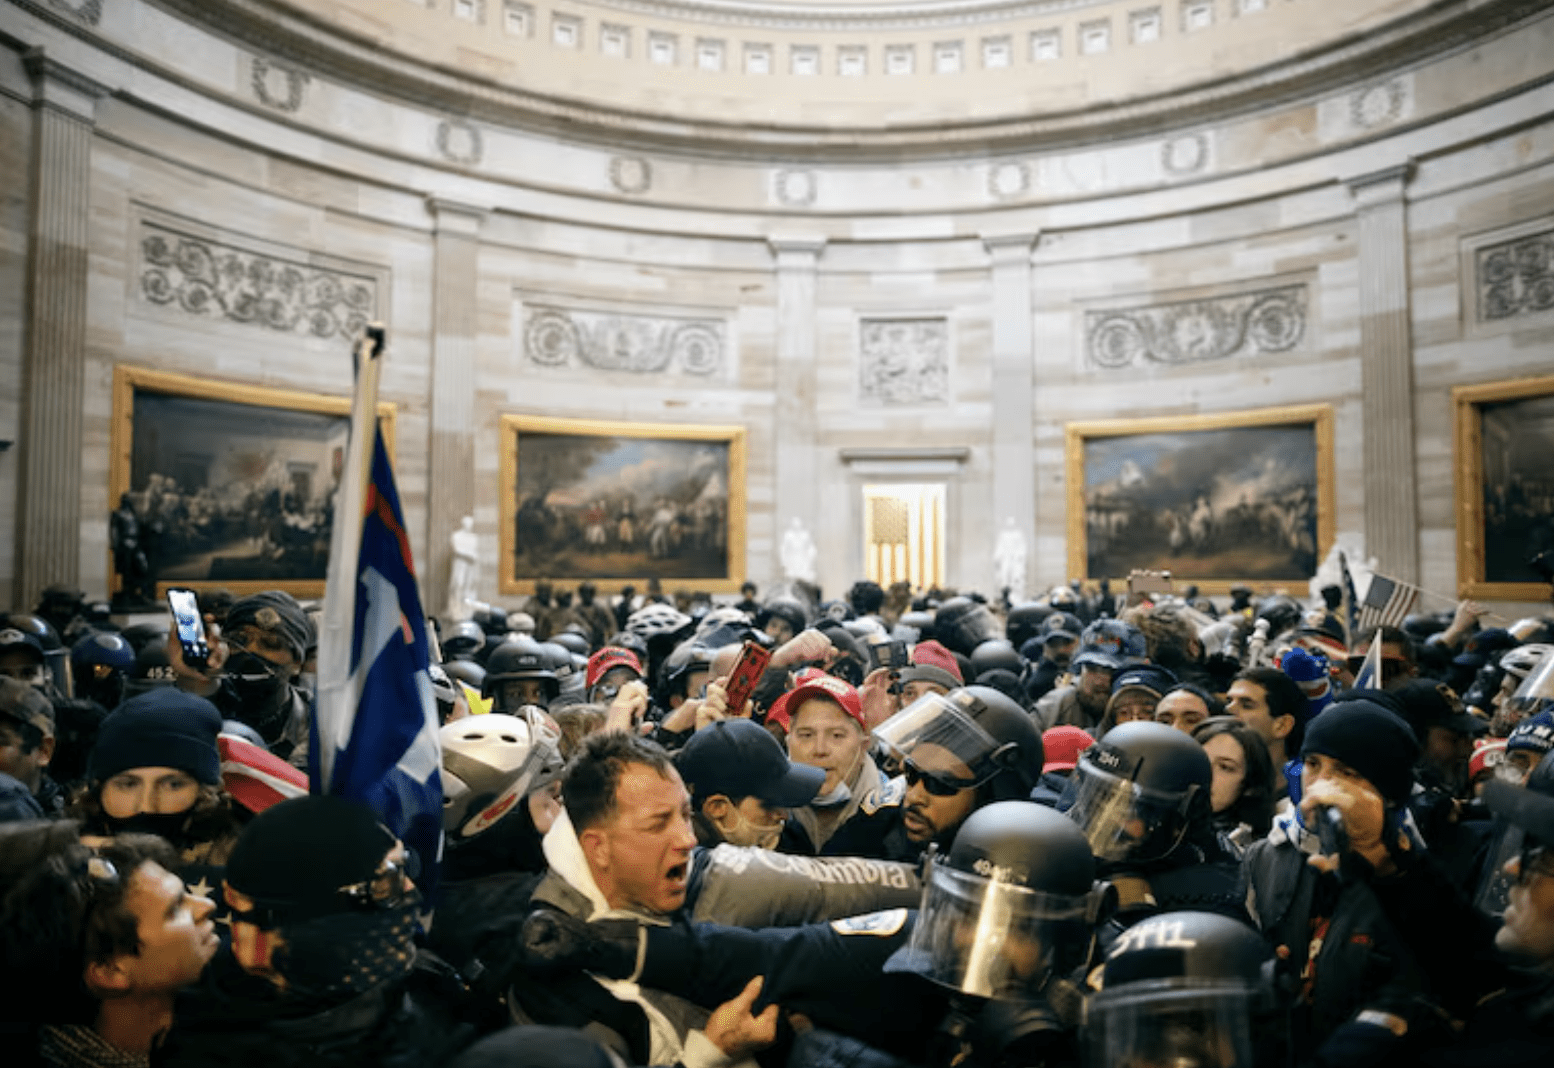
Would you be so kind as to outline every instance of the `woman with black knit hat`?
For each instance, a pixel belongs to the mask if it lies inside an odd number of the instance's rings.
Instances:
[[[223,787],[217,738],[222,726],[221,716],[208,700],[172,687],[161,687],[127,701],[105,719],[89,759],[87,780],[77,794],[68,815],[82,820],[84,834],[108,836],[129,832],[157,834],[179,851],[183,866],[223,865],[240,829],[231,799]]]

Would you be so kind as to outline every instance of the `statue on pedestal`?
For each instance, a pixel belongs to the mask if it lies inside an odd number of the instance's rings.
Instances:
[[[476,579],[478,536],[473,529],[473,516],[466,516],[461,519],[461,527],[450,536],[450,544],[453,551],[447,597],[447,619],[451,621],[471,618],[471,607],[468,602],[474,600],[476,595]]]
[[[795,517],[783,537],[780,556],[785,578],[790,581],[816,582],[815,566],[817,555],[817,550],[812,538],[800,518]]]
[[[133,505],[131,494],[127,492],[121,495],[119,506],[110,516],[110,546],[113,553],[115,569],[120,577],[120,589],[114,599],[121,605],[141,605],[155,602],[155,585],[142,538],[141,523]]]
[[[1005,594],[1009,604],[1022,603],[1025,599],[1025,588],[1027,549],[1024,535],[1017,527],[1014,517],[1007,517],[1005,523],[996,540],[993,556],[996,584],[997,588]]]

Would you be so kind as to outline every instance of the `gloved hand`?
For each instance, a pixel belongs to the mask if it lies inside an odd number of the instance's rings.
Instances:
[[[642,934],[640,925],[632,920],[605,920],[588,923],[554,909],[540,908],[531,913],[524,921],[520,934],[523,965],[532,973],[540,975],[556,975],[579,971],[585,971],[609,978],[628,979],[636,972]]]

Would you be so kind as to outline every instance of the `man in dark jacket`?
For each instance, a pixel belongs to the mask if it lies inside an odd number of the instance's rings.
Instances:
[[[408,869],[405,849],[364,805],[324,794],[283,801],[256,817],[236,843],[226,869],[225,897],[232,910],[232,943],[216,955],[201,981],[177,1005],[173,1028],[159,1062],[195,1068],[229,1065],[309,1068],[441,1065],[474,1037],[474,1028],[462,1022],[463,984],[451,968],[415,945],[419,896]]]
[[[8,677],[0,676],[0,822],[58,817],[63,804],[62,793],[45,772],[55,748],[54,709],[48,699],[35,688]]]

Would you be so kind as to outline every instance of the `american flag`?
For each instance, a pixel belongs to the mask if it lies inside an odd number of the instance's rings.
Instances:
[[[1404,619],[1412,610],[1417,600],[1419,591],[1416,587],[1377,574],[1373,574],[1364,599],[1359,606],[1358,619],[1359,634],[1378,626],[1400,627]]]
[[[1344,613],[1344,620],[1346,644],[1353,644],[1360,631],[1359,618],[1359,600],[1357,596],[1352,575],[1345,554],[1341,551],[1338,553],[1342,579],[1342,606]]]

